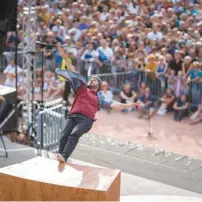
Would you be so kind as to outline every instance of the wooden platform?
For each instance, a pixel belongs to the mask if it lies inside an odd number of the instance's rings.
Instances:
[[[0,169],[0,200],[19,201],[45,201],[43,200],[55,201],[120,201],[120,171],[97,167],[93,167],[69,163],[67,164],[62,164],[55,160],[42,157],[37,157],[28,161]]]

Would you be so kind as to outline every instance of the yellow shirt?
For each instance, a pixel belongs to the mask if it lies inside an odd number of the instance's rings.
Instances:
[[[95,28],[91,28],[90,30],[89,28],[89,32],[93,34],[95,30]]]
[[[43,13],[42,16],[44,22],[47,23],[48,23],[51,17],[49,13],[45,12],[47,13]]]
[[[149,70],[153,72],[156,72],[157,68],[157,63],[147,63],[145,67],[146,70]]]
[[[66,69],[67,69],[64,58],[62,61],[61,69],[65,70]],[[61,77],[58,78],[62,81],[65,81],[65,79]],[[70,61],[70,58],[69,59]]]

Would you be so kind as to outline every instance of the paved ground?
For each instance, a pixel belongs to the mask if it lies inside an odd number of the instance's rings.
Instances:
[[[121,197],[121,202],[135,202],[133,201],[138,202],[201,202],[201,199],[200,198],[190,197],[172,196],[155,196],[151,195],[149,196],[145,196],[139,195],[141,196],[134,195],[136,196]]]
[[[177,187],[181,189],[199,193],[202,194],[202,167],[201,161],[193,159],[182,158],[176,154],[168,153],[165,154],[160,152],[155,153],[155,150],[147,147],[138,146],[130,144],[128,145],[119,143],[114,140],[108,138],[106,139],[101,136],[94,136],[89,134],[81,139],[80,143],[74,152],[72,157],[83,161],[102,166],[121,170],[122,172],[141,177],[143,179],[147,179],[169,185],[173,187]],[[143,186],[140,188],[143,190],[145,195],[148,192],[146,190],[147,188]],[[137,179],[136,184],[140,183]],[[157,189],[155,193],[159,192]],[[135,183],[133,186],[135,187]]]
[[[90,133],[94,134],[103,135],[108,137],[112,137],[124,141],[129,141],[137,144],[141,144],[161,149],[165,149],[167,151],[202,159],[202,123],[193,126],[189,125],[189,120],[187,119],[180,122],[175,122],[172,118],[172,113],[164,117],[156,116],[151,119],[150,128],[147,120],[138,120],[136,111],[126,115],[119,112],[112,112],[109,114],[104,111],[100,111],[97,115],[97,120],[94,125],[90,132]],[[153,135],[150,138],[148,135],[148,131],[149,127]]]

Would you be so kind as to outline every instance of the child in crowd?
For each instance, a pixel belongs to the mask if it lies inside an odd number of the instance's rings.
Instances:
[[[181,94],[183,87],[184,82],[183,81],[183,75],[182,71],[179,71],[175,81],[174,90],[176,96],[178,99],[181,95]]]
[[[149,88],[147,87],[144,92],[143,96],[141,96],[139,100],[140,100],[141,104],[141,105],[138,106],[139,116],[138,118],[143,118],[144,115],[146,115],[146,118],[149,119],[154,113],[154,103],[155,105],[154,99],[151,94],[151,92]]]
[[[137,97],[137,94],[133,90],[130,83],[126,83],[120,93],[120,102],[124,104],[128,103],[132,103],[136,101]],[[136,108],[130,108],[132,109],[128,109],[122,110],[122,112],[127,113],[131,111],[136,110]]]
[[[112,92],[109,88],[109,86],[107,82],[105,81],[102,82],[102,87],[101,91],[103,95],[107,101],[113,101],[113,96]]]
[[[168,88],[169,88],[174,91],[174,89],[176,81],[175,70],[171,70],[170,74],[168,76],[168,82],[167,80],[168,84]]]
[[[174,120],[179,121],[183,120],[188,114],[188,109],[189,105],[187,100],[187,96],[186,95],[182,95],[175,103],[173,107],[174,111]]]
[[[173,109],[173,105],[175,101],[175,96],[173,91],[169,88],[168,88],[165,93],[161,100],[161,102],[162,102],[160,107],[158,111],[157,112],[158,115],[166,115],[166,114],[168,110],[172,110]]]

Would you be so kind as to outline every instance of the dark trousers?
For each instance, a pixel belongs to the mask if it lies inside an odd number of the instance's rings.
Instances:
[[[59,153],[60,153],[65,156],[66,159],[68,159],[73,152],[77,145],[80,137],[84,134],[88,132],[91,128],[93,124],[93,120],[85,116],[78,114],[80,115],[73,115],[68,117],[66,121],[66,125],[62,133],[59,145]]]
[[[179,121],[180,121],[187,116],[187,110],[175,110],[174,113],[174,120]]]

